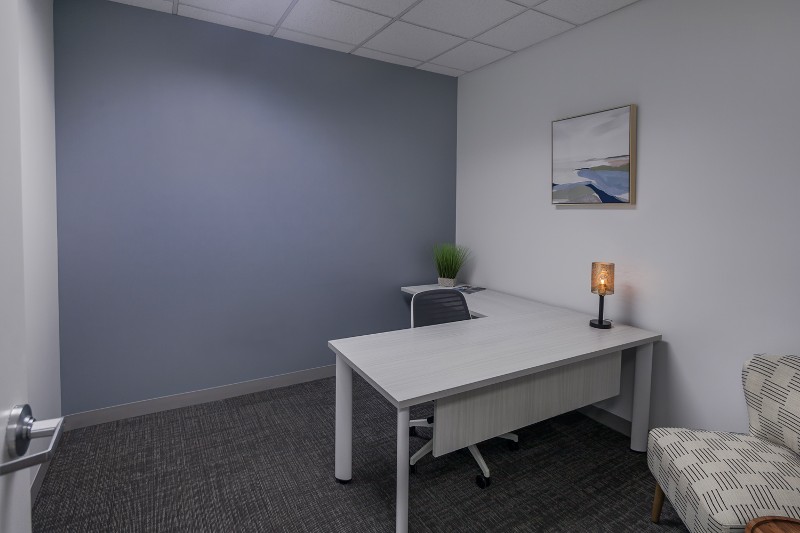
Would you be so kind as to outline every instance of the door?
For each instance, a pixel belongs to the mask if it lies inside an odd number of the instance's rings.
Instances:
[[[0,461],[4,462],[10,459],[5,439],[5,430],[10,409],[15,405],[27,403],[27,371],[25,359],[24,277],[22,215],[22,160],[20,122],[19,43],[19,6],[17,0],[0,3]],[[27,469],[0,477],[0,533],[24,533],[31,530],[30,509],[30,474]]]

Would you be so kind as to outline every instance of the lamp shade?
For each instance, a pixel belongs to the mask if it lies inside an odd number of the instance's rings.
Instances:
[[[614,263],[598,262],[592,262],[591,283],[591,292],[603,296],[614,294]]]

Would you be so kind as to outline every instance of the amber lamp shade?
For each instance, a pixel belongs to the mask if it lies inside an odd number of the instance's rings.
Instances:
[[[593,262],[591,274],[591,292],[599,295],[599,311],[598,318],[590,321],[590,326],[601,329],[607,329],[611,328],[611,322],[603,319],[604,299],[605,296],[614,294],[614,263],[598,262]]]
[[[596,262],[592,262],[591,283],[591,292],[603,296],[614,294],[614,263]]]

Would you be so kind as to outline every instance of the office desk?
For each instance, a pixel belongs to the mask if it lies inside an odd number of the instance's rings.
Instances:
[[[409,413],[410,406],[438,399],[437,405],[456,399],[456,411],[460,403],[475,401],[475,395],[512,393],[530,395],[530,389],[539,386],[537,381],[526,385],[525,380],[556,379],[563,373],[571,383],[595,372],[593,365],[599,365],[600,374],[608,374],[610,368],[619,369],[614,360],[619,351],[636,347],[636,365],[631,440],[631,449],[638,451],[646,451],[649,418],[650,386],[653,343],[661,339],[659,334],[620,324],[606,330],[590,328],[588,322],[592,316],[489,290],[465,295],[472,314],[483,317],[479,319],[329,341],[329,347],[336,353],[336,429],[335,476],[341,483],[352,479],[352,371],[356,371],[397,409],[397,465],[396,532],[406,532],[408,527]],[[598,384],[597,394],[607,394],[610,375]],[[438,287],[432,286],[402,287],[409,294]],[[492,433],[498,429],[481,427],[472,429]],[[569,389],[577,396],[583,387],[573,387]],[[541,413],[526,413],[522,417],[541,416]],[[455,440],[475,437],[460,435]]]

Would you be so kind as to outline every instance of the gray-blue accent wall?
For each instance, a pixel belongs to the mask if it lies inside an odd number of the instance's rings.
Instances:
[[[61,359],[63,413],[67,414],[332,364],[335,360],[326,343],[330,339],[408,327],[408,307],[398,288],[403,284],[436,282],[430,251],[433,243],[455,239],[456,121],[457,81],[448,77],[102,0],[56,0],[54,18]]]

